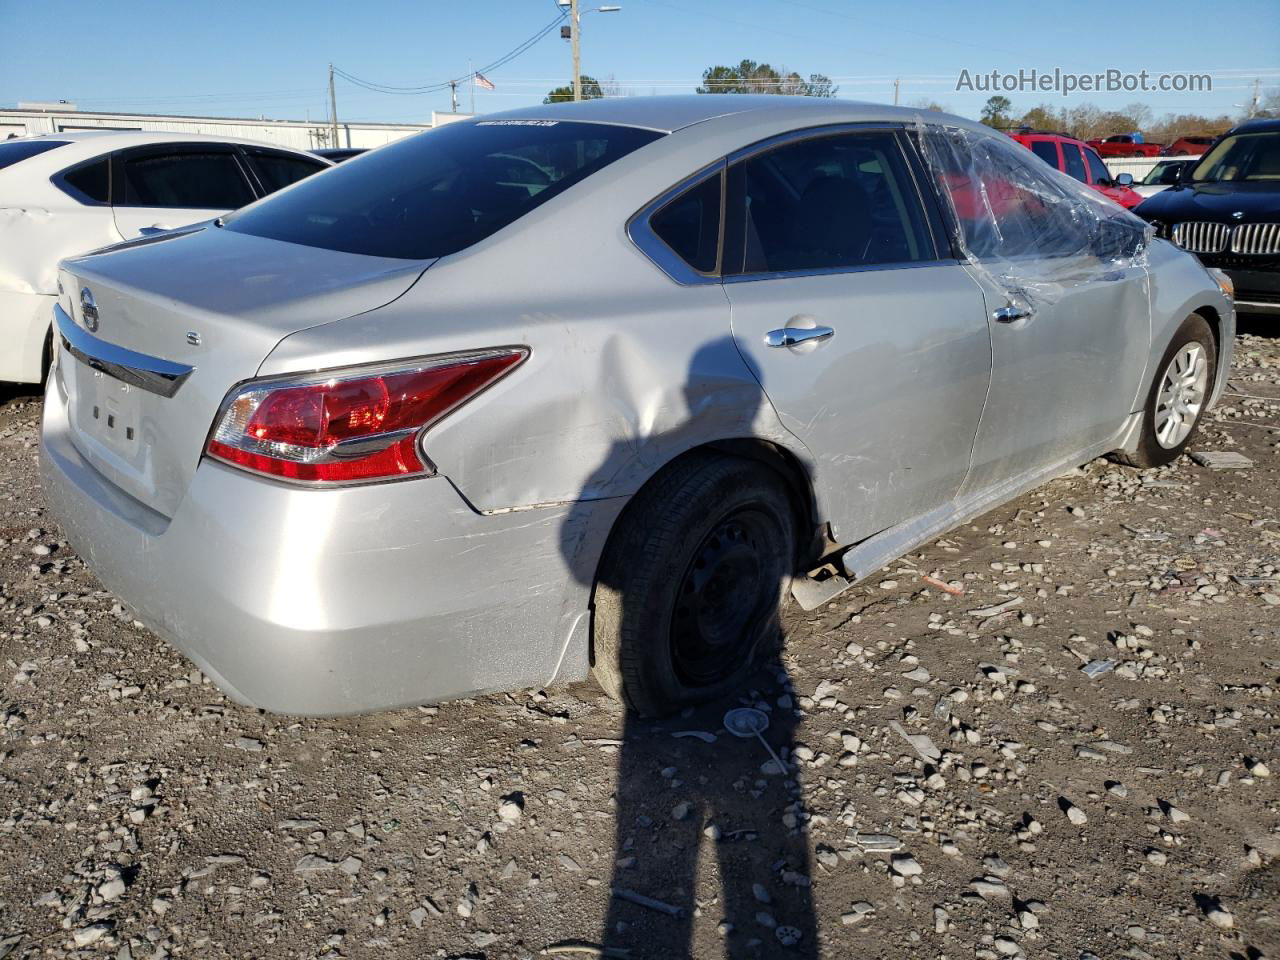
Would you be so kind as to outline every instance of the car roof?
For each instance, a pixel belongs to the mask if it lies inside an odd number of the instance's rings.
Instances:
[[[1089,146],[1086,142],[1080,140],[1063,134],[1038,132],[1020,133],[1015,132],[1008,135],[1019,142],[1030,140],[1034,140],[1069,143],[1075,144],[1081,146]]]
[[[203,134],[148,131],[95,130],[91,131],[73,131],[5,140],[0,143],[57,143],[62,145],[0,169],[0,205],[11,202],[13,198],[24,197],[23,202],[59,203],[63,201],[76,202],[51,184],[50,177],[74,165],[129,147],[174,143],[233,144],[268,148],[307,157],[323,164],[332,165],[330,161],[303,150],[244,138]]]
[[[841,99],[797,96],[724,94],[716,95],[694,94],[690,95],[603,98],[585,101],[548,104],[481,116],[476,121],[483,123],[519,120],[551,120],[605,123],[644,128],[664,133],[672,133],[706,121],[739,118],[744,126],[752,125],[766,115],[772,118],[793,118],[799,126],[807,123],[870,122],[910,123],[919,118],[989,132],[994,132],[970,120],[939,112]]]
[[[1256,118],[1239,124],[1230,130],[1229,134],[1246,133],[1269,132],[1280,130],[1280,118]]]
[[[0,142],[10,142],[14,139],[20,139],[25,142],[56,141],[79,145],[103,153],[130,146],[184,142],[229,143],[267,147],[298,153],[308,153],[304,150],[241,137],[193,133],[183,133],[168,131],[105,130],[70,131],[18,138]]]

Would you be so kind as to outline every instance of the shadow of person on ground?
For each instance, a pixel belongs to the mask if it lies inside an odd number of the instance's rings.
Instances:
[[[593,613],[604,591],[611,595],[619,635],[636,637],[643,650],[621,650],[621,656],[652,656],[653,644],[687,645],[688,620],[703,621],[712,647],[699,649],[701,668],[717,656],[716,622],[733,627],[742,610],[765,609],[767,619],[750,673],[719,687],[715,700],[661,720],[649,719],[633,706],[626,706],[616,785],[616,845],[609,905],[601,938],[606,956],[641,958],[818,956],[817,926],[810,886],[808,819],[793,755],[798,714],[788,674],[780,659],[780,604],[754,604],[759,579],[753,581],[750,557],[718,527],[690,555],[699,559],[683,569],[667,568],[652,582],[678,577],[683,598],[688,578],[704,574],[690,612],[679,600],[664,629],[654,629],[654,589],[638,595],[626,570],[630,558],[578,574],[594,581]],[[730,405],[746,437],[758,410],[768,403],[729,336],[707,343],[694,354],[684,387],[685,410],[676,419],[688,424],[715,404]],[[663,464],[687,448],[691,439],[680,426],[669,432],[619,438],[584,489],[597,495],[641,464]],[[781,770],[759,738],[736,738],[723,727],[727,709],[754,706],[769,718],[763,737],[786,768]],[[562,540],[571,568],[582,570],[579,544],[593,507],[584,498],[566,520]],[[612,549],[630,510],[655,504],[652,496],[646,505],[633,498],[614,525]],[[639,538],[662,536],[659,524],[645,524]],[[637,536],[633,533],[627,548],[636,553]],[[795,560],[789,557],[784,574],[793,572]],[[809,531],[795,530],[796,538],[807,538]],[[763,462],[752,469],[772,471]]]

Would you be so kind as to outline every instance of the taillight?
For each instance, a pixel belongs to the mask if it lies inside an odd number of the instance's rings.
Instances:
[[[434,473],[419,444],[422,432],[510,371],[528,355],[524,348],[504,348],[425,359],[387,367],[356,369],[289,379],[246,383],[227,396],[205,450],[208,456],[247,470],[294,481],[324,483],[351,483]]]

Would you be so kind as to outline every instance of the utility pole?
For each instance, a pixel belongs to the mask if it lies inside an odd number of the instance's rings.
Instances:
[[[1248,113],[1249,119],[1257,115],[1260,102],[1260,78],[1255,78],[1254,85],[1253,95],[1251,99]]]
[[[451,80],[449,83],[451,93],[452,111],[454,114],[458,113],[457,85],[456,80]]]
[[[336,97],[335,92],[334,69],[333,64],[329,63],[329,89],[330,109],[331,131],[332,139],[331,146],[335,148],[339,147],[338,140],[338,122],[336,112]]]
[[[572,66],[573,72],[573,100],[576,102],[581,100],[580,54],[580,23],[579,0],[570,0]]]
[[[896,107],[899,103],[900,78],[895,78],[894,85],[894,96],[893,103]]]

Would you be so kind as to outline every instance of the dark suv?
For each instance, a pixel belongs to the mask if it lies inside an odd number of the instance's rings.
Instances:
[[[1280,118],[1248,121],[1227,132],[1197,164],[1184,172],[1175,186],[1145,200],[1134,212],[1154,225],[1158,235],[1191,252],[1206,265],[1223,269],[1234,282],[1237,308],[1244,312],[1280,314]]]

